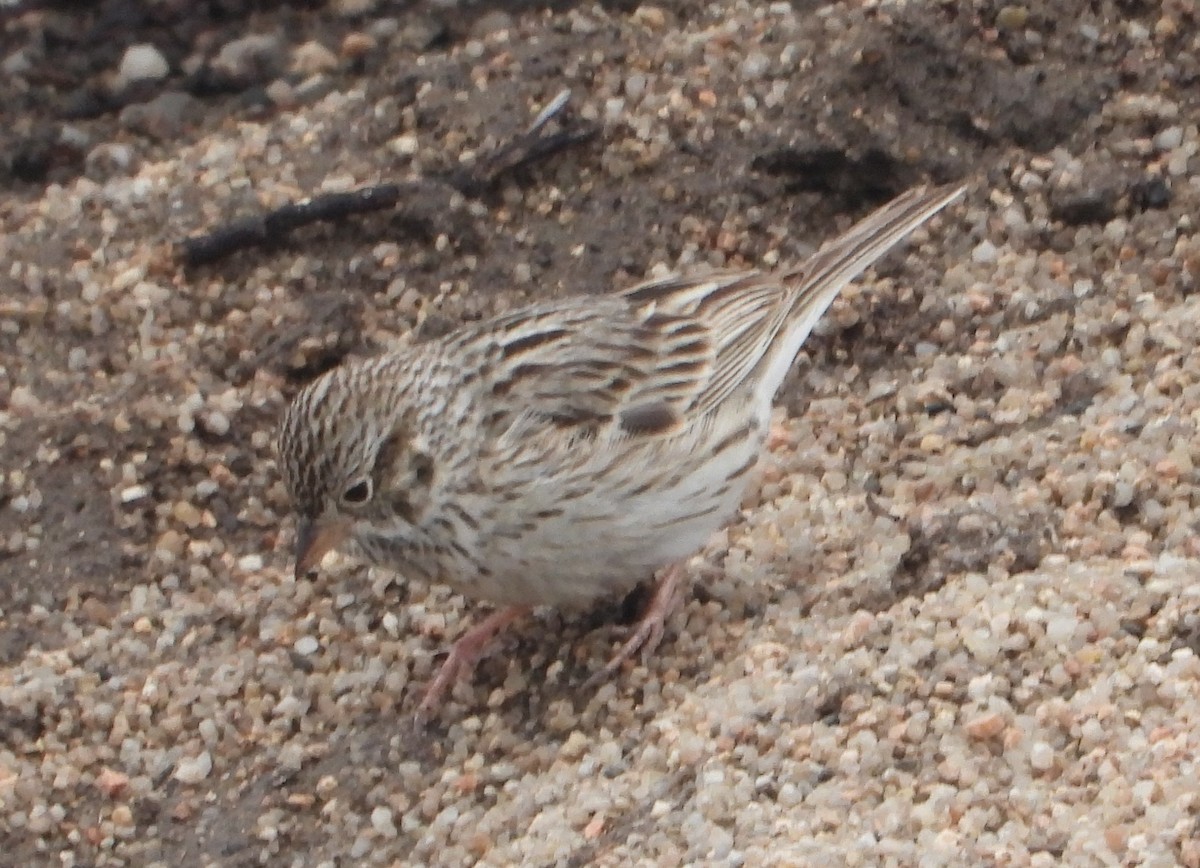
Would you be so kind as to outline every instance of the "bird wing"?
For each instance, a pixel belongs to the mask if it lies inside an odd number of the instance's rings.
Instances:
[[[591,434],[612,426],[631,434],[657,433],[676,427],[712,375],[715,358],[714,334],[703,322],[685,314],[633,307],[618,295],[605,298],[583,297],[525,308],[480,326],[472,340],[483,338],[488,347],[482,386],[496,399],[487,401],[495,413],[489,424],[506,430],[517,417],[532,417]]]
[[[722,271],[696,276],[674,275],[641,283],[610,297],[577,297],[521,309],[476,327],[464,340],[488,346],[484,387],[501,400],[488,402],[497,408],[493,424],[507,428],[518,415],[548,420],[556,425],[594,432],[611,425],[630,435],[665,433],[716,409],[740,391],[759,396],[774,392],[804,339],[840,290],[910,232],[959,195],[961,189],[913,190],[885,205],[827,244],[801,267],[778,275],[751,271]]]

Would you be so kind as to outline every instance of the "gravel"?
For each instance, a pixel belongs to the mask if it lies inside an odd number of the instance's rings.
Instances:
[[[1182,2],[1082,13],[1069,3],[952,13],[944,4],[671,4],[482,14],[444,2],[404,7],[355,0],[319,10],[272,8],[231,24],[141,21],[117,43],[63,39],[98,22],[47,11],[12,14],[0,76],[24,114],[3,133],[6,194],[0,212],[0,664],[0,831],[14,865],[590,864],[1095,865],[1200,866],[1200,543],[1200,482],[1192,451],[1200,422],[1199,137],[1191,75],[1195,14]],[[744,514],[691,561],[695,586],[657,654],[595,690],[583,682],[610,655],[629,606],[618,600],[591,613],[543,613],[513,631],[427,729],[412,723],[413,698],[450,641],[484,610],[447,592],[333,557],[320,577],[296,582],[288,558],[293,530],[270,445],[281,407],[302,382],[334,363],[535,298],[611,287],[668,268],[791,264],[886,194],[926,177],[969,177],[970,194],[835,303],[800,357]],[[576,113],[605,125],[600,141],[524,170],[480,198],[428,202],[422,226],[380,215],[188,272],[173,256],[176,240],[315,192],[452,172],[514,135],[564,86]],[[57,118],[46,95],[75,76],[117,87],[123,100],[90,117]]]

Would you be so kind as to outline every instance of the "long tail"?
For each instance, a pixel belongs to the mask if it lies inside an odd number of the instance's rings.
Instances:
[[[966,190],[962,184],[930,188],[915,188],[894,199],[860,221],[843,234],[825,244],[802,265],[784,274],[782,278],[790,287],[791,301],[782,326],[785,335],[776,346],[759,385],[763,397],[769,401],[781,384],[802,345],[817,322],[843,288],[873,264],[904,238],[961,195]]]

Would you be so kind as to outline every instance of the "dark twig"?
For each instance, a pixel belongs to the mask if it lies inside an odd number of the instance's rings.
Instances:
[[[287,204],[264,215],[236,220],[206,234],[187,238],[180,244],[182,257],[188,266],[210,263],[240,249],[268,244],[300,226],[323,221],[336,221],[351,215],[387,209],[395,206],[401,195],[401,186],[394,184],[383,184],[346,192],[323,194],[303,202]]]
[[[588,141],[600,130],[596,124],[564,121],[556,132],[546,132],[551,122],[562,114],[568,103],[571,91],[563,90],[537,116],[523,133],[482,158],[470,168],[454,174],[448,179],[449,183],[465,195],[476,196],[494,187],[501,179],[522,167],[546,158],[561,150]]]
[[[320,194],[302,202],[286,204],[263,215],[235,220],[207,233],[190,237],[179,243],[179,254],[185,265],[190,267],[213,262],[242,249],[276,245],[294,229],[317,222],[337,222],[355,215],[390,209],[428,189],[429,181],[403,185],[392,183],[368,186],[347,192]],[[541,112],[524,132],[479,160],[470,168],[450,175],[444,182],[467,196],[476,197],[493,188],[501,179],[522,167],[545,159],[566,148],[585,142],[598,133],[596,124],[563,121],[559,130],[546,132],[550,122],[560,115],[568,103],[570,92],[564,90]]]

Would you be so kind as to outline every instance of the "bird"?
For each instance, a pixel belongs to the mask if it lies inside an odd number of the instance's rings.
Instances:
[[[284,412],[277,443],[280,471],[296,517],[295,574],[298,580],[312,572],[330,550],[341,549],[412,580],[445,584],[463,596],[498,607],[456,641],[419,701],[418,719],[434,714],[456,680],[470,672],[498,634],[539,606],[576,610],[654,578],[653,594],[625,642],[589,682],[612,676],[640,649],[646,658],[659,643],[686,578],[685,562],[735,516],[766,440],[774,398],[813,327],[842,289],[908,235],[960,196],[965,186],[916,187],[879,207],[797,266],[777,271],[726,270],[652,278],[619,292],[538,302],[381,355],[345,362],[304,386]]]

